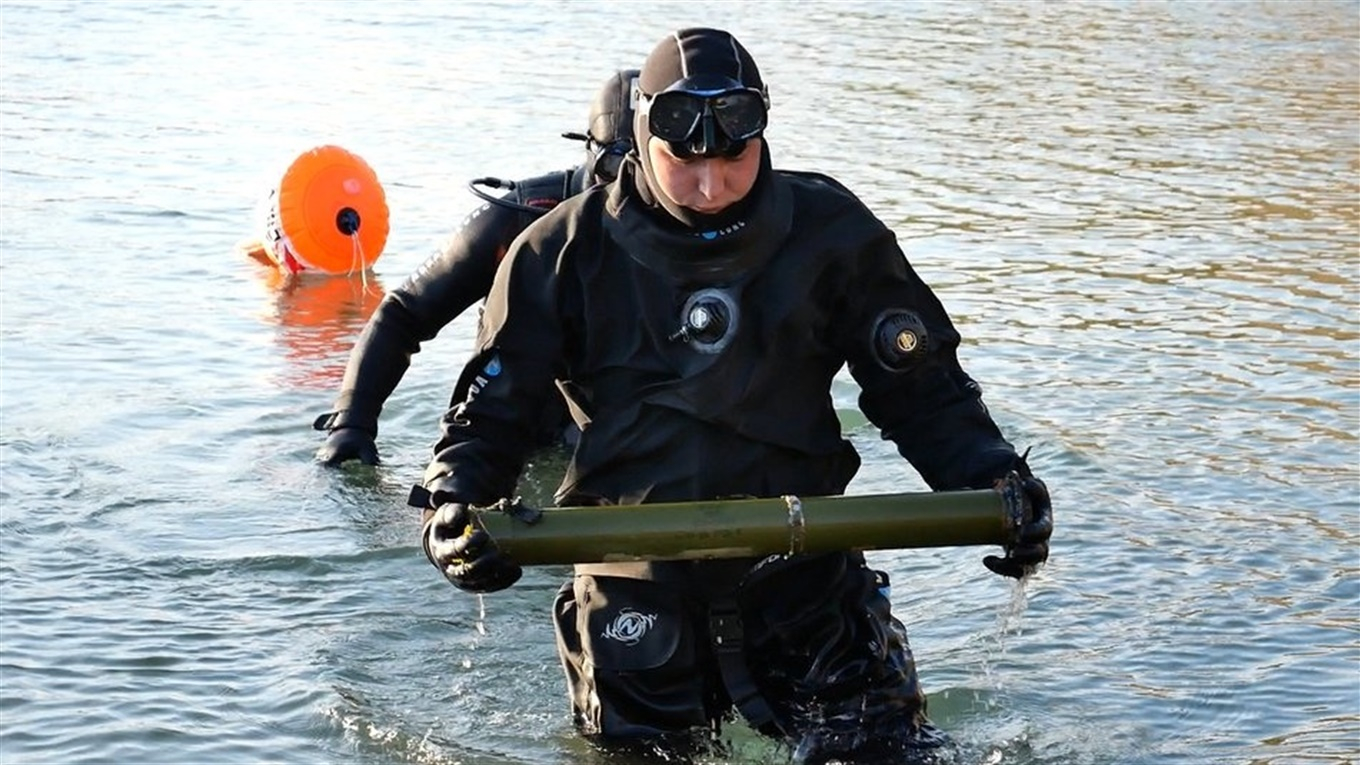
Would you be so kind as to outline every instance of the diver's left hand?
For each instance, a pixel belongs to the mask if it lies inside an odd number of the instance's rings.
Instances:
[[[1045,483],[1036,477],[1021,478],[1021,488],[1030,511],[1027,515],[1027,521],[1019,527],[1016,545],[1007,549],[1005,557],[987,556],[983,559],[984,565],[995,574],[1019,579],[1032,572],[1049,558],[1049,542],[1053,529],[1051,502]]]
[[[322,447],[318,451],[316,457],[318,461],[329,467],[339,466],[347,461],[356,459],[366,465],[377,465],[380,461],[374,437],[368,430],[355,427],[341,427],[331,431]]]

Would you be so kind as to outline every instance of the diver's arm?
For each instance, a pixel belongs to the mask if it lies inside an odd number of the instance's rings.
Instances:
[[[359,450],[369,451],[376,462],[376,451],[361,443],[363,438],[350,433],[336,438],[336,430],[357,429],[371,441],[377,434],[379,415],[387,398],[392,394],[409,367],[411,355],[419,352],[421,343],[431,339],[489,290],[498,263],[512,239],[523,227],[527,216],[504,207],[486,204],[471,215],[438,253],[431,257],[397,289],[387,295],[364,328],[351,352],[333,411],[318,419],[315,426],[332,434],[319,457],[330,465],[355,457],[363,458]]]
[[[935,490],[990,488],[994,480],[1016,469],[1028,476],[1029,468],[1004,437],[982,401],[981,387],[963,370],[957,358],[960,336],[939,300],[914,271],[889,231],[870,242],[857,260],[860,285],[873,285],[867,294],[859,294],[845,304],[854,325],[843,332],[850,371],[861,387],[860,408]]]
[[[441,500],[483,505],[512,496],[530,451],[537,445],[537,430],[543,408],[557,392],[554,384],[562,343],[554,302],[553,270],[529,244],[519,244],[499,272],[487,300],[479,340],[480,351],[464,369],[453,395],[454,404],[441,420],[441,435],[424,475],[423,487]]]

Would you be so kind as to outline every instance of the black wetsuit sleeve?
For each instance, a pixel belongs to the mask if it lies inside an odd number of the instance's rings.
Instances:
[[[849,343],[845,350],[852,375],[861,386],[860,408],[913,466],[932,489],[947,490],[990,487],[993,480],[1024,464],[1013,447],[1003,436],[981,399],[981,388],[961,367],[956,354],[961,339],[941,302],[910,265],[891,233],[886,231],[860,253],[857,283],[868,290],[847,302],[845,314],[853,324],[841,335]],[[926,353],[916,362],[896,370],[883,363],[873,341],[876,326],[884,315],[903,309],[917,314],[924,325],[928,336]]]
[[[540,255],[531,235],[515,242],[515,246],[498,272],[487,300],[479,331],[478,352],[461,373],[453,398],[454,404],[441,420],[441,435],[425,473],[424,486],[432,492],[443,492],[447,499],[482,505],[512,496],[529,453],[535,447],[543,408],[557,394],[555,385],[562,342],[556,311],[555,276],[551,261]]]
[[[498,263],[515,237],[533,217],[498,205],[485,205],[472,213],[439,251],[422,264],[401,286],[387,295],[364,328],[352,349],[334,408],[339,413],[331,427],[363,427],[376,434],[379,413],[409,367],[411,356],[472,304],[484,298],[490,288]]]

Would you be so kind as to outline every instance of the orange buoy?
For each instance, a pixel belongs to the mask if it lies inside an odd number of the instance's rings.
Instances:
[[[282,270],[292,274],[308,271],[341,274],[366,271],[381,256],[389,231],[389,213],[384,190],[372,168],[360,157],[338,146],[325,145],[305,151],[292,162],[266,204],[262,246],[270,260]],[[246,248],[249,254],[263,262],[263,258]]]

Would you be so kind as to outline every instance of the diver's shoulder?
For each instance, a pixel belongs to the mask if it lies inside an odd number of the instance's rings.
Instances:
[[[584,215],[590,215],[590,210],[601,208],[607,196],[607,186],[600,184],[595,184],[575,194],[568,196],[542,215],[531,225],[542,228],[555,225],[561,225],[564,221],[580,219]]]
[[[840,181],[826,174],[808,171],[778,170],[776,175],[792,189],[792,195],[800,216],[809,215],[830,218],[848,215],[863,216],[878,220],[859,197]]]
[[[546,209],[550,209],[578,193],[580,180],[581,168],[573,167],[567,169],[554,171],[515,181],[513,185],[521,198],[521,203]]]
[[[565,199],[533,221],[521,232],[517,240],[525,242],[539,250],[558,250],[565,242],[579,238],[583,232],[589,232],[598,227],[601,214],[607,195],[604,186],[594,185],[579,193]]]
[[[840,181],[828,175],[819,172],[781,169],[775,172],[796,189],[806,190],[810,193],[822,193],[856,199],[856,195]]]

